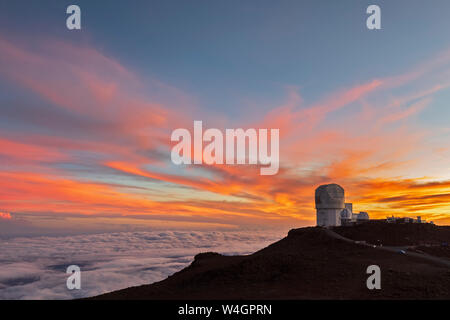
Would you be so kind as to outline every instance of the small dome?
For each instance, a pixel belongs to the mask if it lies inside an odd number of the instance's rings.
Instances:
[[[317,209],[345,209],[345,198],[344,189],[340,186],[336,184],[329,184],[327,185],[322,185],[318,187],[315,191],[315,203]]]
[[[341,215],[341,219],[349,219],[353,218],[351,216],[351,212],[347,209],[343,209],[341,212],[340,217]]]
[[[357,220],[369,220],[369,216],[367,212],[360,212],[357,216]]]

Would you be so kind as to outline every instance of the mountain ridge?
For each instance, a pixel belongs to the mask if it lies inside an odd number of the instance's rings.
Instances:
[[[450,227],[429,225],[390,225],[376,221],[359,226],[333,228],[331,232],[344,236],[346,241],[330,235],[330,230],[318,227],[291,229],[286,237],[250,255],[236,256],[226,256],[213,252],[198,253],[189,266],[158,282],[124,289],[100,295],[89,299],[149,299],[153,300],[238,299],[420,299],[450,299],[450,267],[421,258],[422,253],[412,256],[404,254],[403,249],[414,252],[428,245],[442,251],[440,260],[450,262],[450,250],[447,245],[450,239]],[[365,282],[369,276],[366,272],[369,265],[379,265],[381,270],[381,290],[368,290]],[[361,239],[364,232],[371,241],[385,242],[394,245],[408,245],[408,247],[395,247],[390,251],[375,245]],[[426,239],[430,239],[431,244],[427,243]]]

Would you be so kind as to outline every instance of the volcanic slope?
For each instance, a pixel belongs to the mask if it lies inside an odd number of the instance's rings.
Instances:
[[[450,299],[450,267],[429,260],[403,254],[400,250],[387,251],[378,246],[364,245],[330,236],[330,230],[317,227],[292,229],[285,238],[253,254],[244,256],[224,256],[217,253],[201,253],[196,255],[192,264],[162,281],[151,284],[133,287],[93,297],[93,299],[150,299],[154,300],[227,299]],[[444,243],[450,240],[450,227],[440,227],[432,225],[389,225],[384,223],[385,228],[378,222],[359,226],[334,228],[334,232],[354,240],[372,242],[383,242],[394,245],[411,245],[431,242],[441,250],[448,250]],[[366,285],[366,281],[369,276],[366,272],[369,265],[378,265],[381,269],[381,290],[369,290]]]

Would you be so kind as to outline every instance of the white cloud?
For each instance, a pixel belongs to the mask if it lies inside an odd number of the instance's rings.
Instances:
[[[282,231],[265,231],[160,231],[111,233],[57,237],[42,237],[14,238],[2,241],[2,248],[0,254],[0,299],[67,299],[91,296],[132,286],[152,283],[163,279],[190,264],[196,254],[202,252],[213,251],[228,255],[252,253],[283,237],[286,233]],[[66,267],[76,263],[81,269],[81,290],[67,290],[66,285]]]

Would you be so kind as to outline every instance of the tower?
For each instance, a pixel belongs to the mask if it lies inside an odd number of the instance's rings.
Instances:
[[[340,186],[336,184],[320,185],[315,191],[315,204],[317,212],[317,226],[341,226],[341,213],[345,207],[345,194],[344,189]]]

